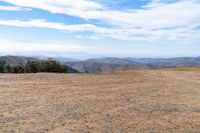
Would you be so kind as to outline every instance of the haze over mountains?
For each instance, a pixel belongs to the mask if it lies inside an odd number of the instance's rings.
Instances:
[[[110,58],[112,57],[104,58],[97,58],[84,60],[80,60],[76,59],[59,57],[56,57],[52,59],[59,61],[61,63],[68,65],[68,66],[77,70],[80,72],[97,72],[110,71],[121,70],[140,69],[145,69],[150,68],[148,69],[159,68],[167,68],[186,67],[200,67],[200,57],[190,57],[170,58]],[[29,60],[42,60],[48,57],[34,57],[14,56],[2,56],[1,55],[0,60],[4,60],[9,64],[24,64]]]
[[[87,60],[78,62],[71,62],[65,63],[68,65],[82,72],[99,72],[104,71],[123,70],[134,69],[153,68],[166,68],[185,67],[199,67],[200,65],[200,57],[182,57],[180,58],[109,58],[91,59]]]

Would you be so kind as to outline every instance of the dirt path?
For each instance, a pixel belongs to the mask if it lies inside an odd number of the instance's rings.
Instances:
[[[79,132],[83,133],[90,132],[100,132],[104,133],[111,132],[159,132],[200,132],[200,69],[185,69],[181,70],[175,69],[169,70],[144,70],[124,72],[97,74],[35,74],[13,75],[0,75],[0,132],[17,132],[21,133],[34,132],[59,132],[57,133]]]

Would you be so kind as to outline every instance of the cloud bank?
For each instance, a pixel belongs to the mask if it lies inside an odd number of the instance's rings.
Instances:
[[[113,38],[115,39],[130,40],[134,41],[137,40],[158,42],[161,41],[190,41],[195,39],[199,40],[200,32],[196,27],[200,26],[200,1],[196,0],[170,0],[166,1],[160,0],[152,0],[147,4],[138,9],[134,9],[120,10],[113,9],[99,2],[91,0],[29,0],[28,1],[22,0],[0,0],[1,1],[7,2],[21,8],[35,8],[47,11],[54,14],[64,14],[80,18],[86,20],[95,20],[111,25],[109,29],[105,26],[99,27],[92,23],[72,25],[68,25],[60,23],[50,22],[43,20],[31,20],[27,21],[17,20],[0,20],[1,25],[19,26],[26,27],[32,27],[49,28],[59,30],[63,30],[73,32],[82,32],[89,31],[94,33],[100,36]]]

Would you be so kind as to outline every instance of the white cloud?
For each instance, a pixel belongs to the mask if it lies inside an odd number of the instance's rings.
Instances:
[[[25,11],[32,10],[30,8],[26,8],[15,6],[0,6],[0,12],[1,10],[6,11]]]
[[[130,34],[145,34],[144,31],[145,30],[137,29],[133,30],[127,29],[113,29],[109,28],[99,27],[96,26],[91,24],[71,25],[67,25],[60,23],[50,22],[43,20],[32,20],[28,21],[12,20],[0,20],[0,25],[16,26],[21,27],[36,27],[53,29],[66,31],[73,32],[81,32],[88,31],[99,34],[100,35],[107,37],[116,38],[114,39],[119,39],[128,40],[132,38],[133,40],[133,37],[129,38]]]
[[[177,2],[171,3],[162,3],[158,1],[149,4],[145,6],[144,5],[144,9],[139,9],[123,11],[113,10],[98,3],[90,0],[53,0],[55,1],[49,0],[31,0],[27,1],[23,0],[0,0],[14,4],[18,6],[26,7],[43,9],[53,13],[60,13],[78,17],[85,19],[95,19],[109,23],[112,23],[118,25],[123,25],[132,27],[137,26],[148,28],[156,28],[166,26],[171,26],[184,25],[190,23],[195,23],[199,21],[200,13],[200,3],[195,0],[185,0]]]
[[[152,1],[141,9],[123,10],[114,10],[101,4],[91,0],[27,0],[0,0],[1,1],[8,2],[20,7],[29,8],[37,8],[48,11],[52,13],[58,13],[65,14],[77,17],[84,19],[95,19],[112,25],[112,28],[99,27],[92,24],[71,25],[67,25],[59,23],[48,22],[44,20],[33,20],[29,21],[9,20],[10,21],[1,20],[0,23],[2,25],[20,26],[29,27],[35,27],[48,28],[60,30],[65,30],[74,32],[79,31],[90,31],[99,34],[103,36],[109,37],[117,39],[130,40],[160,41],[173,41],[199,39],[200,31],[192,29],[197,25],[200,25],[200,4],[199,0],[167,0],[167,2],[163,0],[150,0]]]
[[[81,32],[88,31],[100,34],[102,35],[111,37],[120,39],[116,34],[121,34],[123,31],[120,29],[110,29],[101,27],[97,27],[97,26],[91,24],[71,25],[67,25],[60,23],[50,22],[43,20],[32,20],[28,21],[12,20],[0,20],[0,25],[16,26],[21,27],[35,27],[46,28],[60,30],[74,32]],[[120,38],[123,39],[122,37]],[[117,36],[114,36],[115,35]]]
[[[125,40],[135,40],[156,41],[165,39],[169,41],[179,41],[183,39],[185,40],[190,39],[198,39],[200,35],[200,31],[196,30],[192,30],[192,28],[197,25],[186,27],[180,27],[169,29],[171,28],[157,29],[151,29],[151,30],[143,28],[110,28],[98,27],[94,25],[90,24],[83,24],[77,25],[79,24],[73,25],[67,25],[60,23],[50,22],[43,20],[32,20],[28,21],[12,20],[0,20],[0,25],[16,26],[21,27],[33,27],[46,28],[71,32],[83,32],[88,31],[92,32],[96,34],[95,39],[97,39],[98,35],[111,38]],[[93,38],[94,40],[94,35],[91,39]]]
[[[49,22],[44,20],[39,19],[37,20],[24,21],[16,20],[0,20],[0,25],[18,26],[21,27],[35,27],[46,28],[60,30],[77,31],[87,31],[85,30],[89,31],[91,30],[91,31],[96,29],[97,27],[93,25],[89,24],[73,25],[67,25],[60,23]]]
[[[24,43],[26,42],[8,41],[2,41],[1,39],[0,50],[0,51],[9,53],[9,52],[13,53],[11,52],[64,52],[75,52],[90,51],[94,49],[93,47],[85,46],[86,45],[74,44],[66,44],[52,43],[54,44],[49,43],[45,43],[37,42],[39,43],[29,42]]]

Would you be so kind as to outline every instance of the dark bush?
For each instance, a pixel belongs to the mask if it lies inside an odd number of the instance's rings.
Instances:
[[[68,67],[65,65],[63,65],[54,60],[49,59],[47,60],[41,61],[39,66],[40,66],[41,73],[42,72],[50,72],[63,73],[67,73],[68,71]]]
[[[22,65],[18,64],[11,64],[9,67],[9,73],[24,73],[24,67]]]
[[[28,73],[35,73],[40,71],[40,62],[34,61],[28,61],[25,66],[25,72]]]
[[[48,59],[49,60],[39,61],[28,61],[25,66],[25,72],[28,73],[46,72],[62,73],[67,73],[68,71],[68,67],[65,65],[63,65],[58,62],[54,60]]]
[[[6,68],[6,62],[4,60],[0,60],[0,73],[4,73]]]
[[[45,72],[62,73],[66,73],[70,72],[73,73],[77,73],[78,71],[65,65],[61,64],[58,62],[54,60],[48,59],[49,60],[37,61],[33,61],[29,60],[25,65],[16,64],[12,64],[8,65],[5,61],[0,61],[0,73],[30,73]]]

